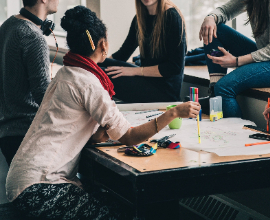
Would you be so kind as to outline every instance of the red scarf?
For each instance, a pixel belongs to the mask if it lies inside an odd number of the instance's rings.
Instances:
[[[73,53],[69,51],[64,57],[64,58],[63,62],[65,66],[71,66],[80,67],[94,74],[99,80],[105,90],[107,90],[111,98],[115,93],[113,89],[114,87],[113,83],[111,81],[107,75],[93,60],[88,57]]]

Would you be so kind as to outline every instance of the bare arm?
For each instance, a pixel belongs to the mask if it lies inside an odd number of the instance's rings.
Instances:
[[[236,57],[231,54],[223,48],[219,47],[218,48],[219,50],[223,52],[224,56],[220,57],[215,57],[208,54],[208,58],[212,60],[213,63],[218,64],[222,67],[224,68],[237,67],[237,64]],[[254,61],[251,54],[249,54],[242,56],[238,57],[238,67],[241,66],[251,63],[252,63],[256,62]]]
[[[166,112],[157,118],[157,126],[156,124],[156,120],[152,120],[149,122],[139,126],[132,128],[131,128],[118,140],[122,143],[126,145],[132,145],[140,143],[147,140],[167,125],[175,118],[179,117],[186,118],[194,118],[199,114],[200,108],[201,108],[199,103],[193,102],[185,102],[187,103],[180,104]]]
[[[107,67],[106,69],[107,75],[115,75],[111,77],[113,78],[117,78],[123,76],[135,76],[154,77],[162,77],[162,76],[159,71],[158,66],[157,64],[156,66],[144,67],[127,67],[115,66]]]

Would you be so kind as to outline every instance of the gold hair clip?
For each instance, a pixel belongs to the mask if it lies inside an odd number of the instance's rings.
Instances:
[[[93,51],[95,50],[95,46],[89,31],[87,29],[86,32],[88,37]]]

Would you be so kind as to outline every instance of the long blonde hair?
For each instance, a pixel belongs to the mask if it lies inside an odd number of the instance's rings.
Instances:
[[[179,44],[182,42],[184,30],[185,30],[185,22],[184,17],[182,13],[178,7],[170,0],[158,0],[158,2],[156,12],[156,19],[153,31],[151,37],[150,45],[151,51],[150,51],[152,58],[157,58],[158,57],[166,50],[165,45],[165,21],[164,17],[166,10],[166,5],[168,5],[176,9],[180,16],[182,20],[182,35]],[[145,49],[143,45],[146,39],[146,17],[148,13],[147,9],[140,0],[135,0],[136,7],[137,23],[138,28],[137,31],[137,35],[140,51],[141,56],[144,57],[145,53],[144,49]]]

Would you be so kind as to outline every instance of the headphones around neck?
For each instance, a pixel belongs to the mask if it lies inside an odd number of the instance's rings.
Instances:
[[[39,18],[33,14],[29,11],[22,7],[19,13],[26,18],[30,20],[37,25],[40,25],[41,27],[42,32],[43,30],[43,35],[49,36],[54,29],[55,28],[55,24],[50,20],[46,19],[47,20],[43,21]]]

